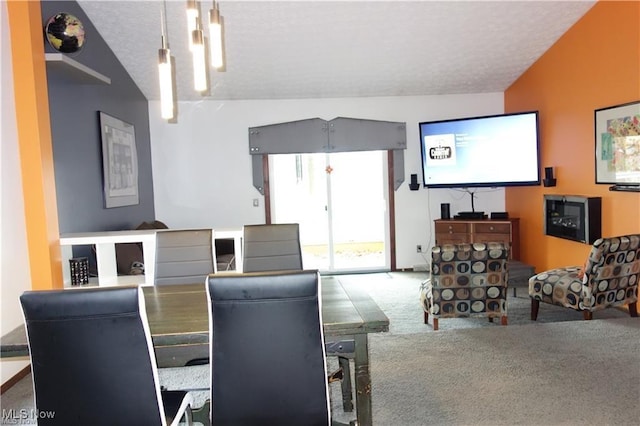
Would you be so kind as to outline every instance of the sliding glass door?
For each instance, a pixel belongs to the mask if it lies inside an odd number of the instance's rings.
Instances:
[[[339,272],[388,269],[389,261],[388,238],[388,214],[386,194],[386,151],[365,151],[328,154],[283,154],[270,156],[270,183],[272,222],[277,223],[295,222],[300,224],[304,268],[317,269],[327,272]]]

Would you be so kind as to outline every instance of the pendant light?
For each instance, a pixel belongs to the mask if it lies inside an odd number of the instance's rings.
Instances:
[[[195,29],[196,31],[196,24],[199,20],[199,9],[196,0],[187,0],[186,14],[187,16],[187,25],[189,45],[189,48],[192,52],[193,48],[193,41],[192,34]]]
[[[210,37],[209,41],[210,49],[210,58],[212,67],[218,69],[222,68],[224,64],[223,57],[222,25],[220,14],[217,2],[214,0],[213,7],[209,12],[209,31]]]
[[[207,90],[207,70],[204,39],[203,33],[198,22],[196,20],[196,29],[192,31],[192,44],[193,67],[194,73],[194,87],[197,92],[202,92]]]
[[[170,50],[168,46],[167,38],[165,32],[165,24],[164,15],[161,9],[161,42],[162,47],[158,50],[159,60],[158,64],[159,70],[159,75],[161,110],[161,117],[164,119],[169,120],[174,118],[174,104],[173,81],[172,68]]]

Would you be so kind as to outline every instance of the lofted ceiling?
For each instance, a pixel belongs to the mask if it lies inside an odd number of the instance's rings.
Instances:
[[[158,75],[158,50],[161,46],[161,11],[166,9],[168,42],[175,61],[178,100],[278,99],[426,95],[503,92],[562,35],[595,4],[595,0],[561,1],[361,1],[256,1],[234,0],[218,2],[225,28],[226,71],[210,70],[210,88],[208,94],[194,91],[192,65],[187,43],[186,0],[109,1],[76,0],[149,101],[159,99]],[[200,1],[201,13],[206,17],[214,2]],[[91,34],[87,34],[86,48],[90,48]]]

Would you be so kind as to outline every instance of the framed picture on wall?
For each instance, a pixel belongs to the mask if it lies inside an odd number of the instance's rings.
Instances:
[[[99,112],[99,118],[101,129],[103,169],[103,187],[105,204],[106,208],[120,207],[139,204],[138,183],[138,168],[134,126],[103,112]]]
[[[596,184],[613,184],[612,190],[640,190],[640,102],[634,102],[595,110],[595,168]]]

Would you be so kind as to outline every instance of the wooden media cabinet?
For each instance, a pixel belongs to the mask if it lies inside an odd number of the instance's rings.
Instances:
[[[435,225],[435,239],[437,245],[448,244],[497,242],[504,243],[510,245],[510,259],[515,260],[519,260],[520,256],[519,247],[520,240],[519,235],[519,218],[513,218],[509,219],[438,219],[434,221]]]

